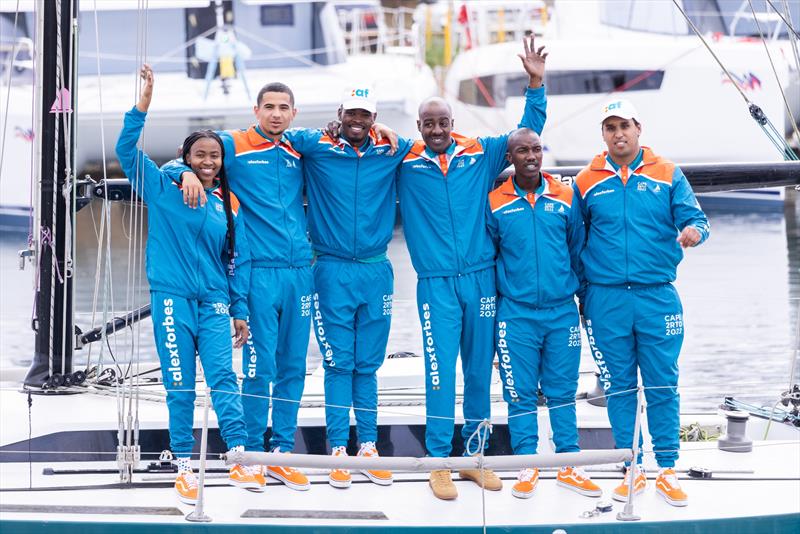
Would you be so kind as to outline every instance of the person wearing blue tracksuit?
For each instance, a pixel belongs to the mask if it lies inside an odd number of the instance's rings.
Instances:
[[[536,454],[538,443],[537,399],[539,384],[545,396],[557,453],[579,451],[575,404],[581,350],[579,316],[574,297],[582,294],[580,283],[582,272],[580,253],[584,244],[584,226],[580,210],[574,202],[572,188],[541,171],[542,144],[537,134],[529,129],[520,129],[509,135],[507,158],[514,166],[515,174],[489,194],[487,221],[489,229],[497,246],[497,281],[498,297],[496,345],[504,398],[508,405],[508,423],[514,454]],[[568,466],[560,469],[557,475],[557,484],[587,496],[598,497],[603,493],[580,468]],[[511,493],[518,498],[531,498],[538,482],[538,468],[523,468]]]
[[[242,401],[248,435],[247,450],[264,451],[271,396],[272,404],[272,435],[268,444],[272,452],[290,452],[294,449],[298,410],[304,387],[311,312],[313,280],[311,269],[312,257],[303,202],[303,159],[284,133],[295,117],[294,97],[290,88],[282,83],[270,83],[260,89],[254,111],[257,122],[247,129],[218,132],[225,146],[224,166],[232,190],[240,200],[252,248],[252,270],[248,303],[250,311],[249,324],[253,332],[243,351]],[[310,485],[307,477],[298,469],[279,466],[260,466],[258,479],[265,484],[264,474],[273,477],[294,490],[308,490]],[[181,180],[187,191],[198,182],[196,177],[184,173],[190,169],[176,159],[163,167],[175,180]]]
[[[230,193],[224,173],[220,173],[223,151],[222,142],[210,131],[193,132],[183,143],[183,161],[200,176],[210,200],[203,210],[192,210],[184,205],[180,187],[164,173],[136,146],[150,105],[154,80],[152,70],[146,64],[140,72],[144,82],[139,103],[125,115],[123,128],[116,146],[116,152],[123,170],[137,193],[148,206],[148,236],[146,252],[146,270],[151,293],[151,305],[155,342],[160,361],[169,414],[170,446],[178,461],[179,471],[175,486],[179,498],[190,505],[197,501],[197,481],[192,473],[189,460],[194,442],[192,433],[195,393],[196,353],[201,361],[206,381],[209,385],[222,436],[229,448],[244,450],[246,435],[236,377],[232,369],[231,316],[234,320],[237,347],[247,339],[248,330],[246,322],[250,264],[247,236],[236,197]],[[229,483],[249,489],[261,487],[248,469],[238,465],[230,470]]]
[[[444,458],[451,453],[455,410],[456,361],[460,351],[464,379],[463,430],[464,447],[481,420],[490,418],[490,386],[494,344],[496,297],[494,261],[495,251],[486,226],[487,196],[496,178],[506,166],[507,136],[468,138],[452,133],[453,121],[451,109],[442,99],[432,98],[421,104],[417,124],[423,140],[415,143],[405,157],[398,176],[398,195],[406,240],[413,265],[418,275],[417,302],[422,331],[426,378],[426,446],[428,455]],[[545,90],[542,84],[546,54],[542,47],[535,51],[532,39],[525,43],[525,55],[520,56],[530,78],[521,125],[541,132],[546,116]],[[443,499],[454,499],[458,495],[449,470],[436,470],[431,473],[430,484],[434,495]],[[485,489],[500,490],[501,480],[489,470],[460,470],[460,477],[484,483]]]
[[[675,164],[639,144],[642,129],[637,111],[628,100],[614,99],[602,111],[602,136],[609,150],[597,156],[576,177],[574,188],[587,228],[586,246],[581,256],[588,285],[583,302],[587,333],[591,351],[599,368],[608,399],[608,412],[617,448],[632,447],[636,406],[637,370],[641,375],[647,401],[647,421],[660,471],[656,481],[657,493],[674,506],[685,506],[689,501],[681,488],[673,468],[678,455],[679,429],[678,360],[684,334],[683,307],[673,283],[684,248],[699,245],[708,238],[710,226],[684,174]],[[638,465],[634,477],[634,492],[639,493],[647,487],[644,472]],[[612,492],[616,500],[627,500],[629,486],[624,482]]]
[[[297,151],[304,155],[307,188],[309,231],[316,260],[313,269],[315,293],[313,299],[312,324],[324,360],[327,436],[333,455],[346,455],[351,406],[355,412],[360,456],[377,456],[377,371],[384,360],[392,313],[393,269],[386,255],[387,245],[392,236],[395,216],[395,172],[411,142],[404,142],[397,152],[392,152],[389,140],[377,138],[371,129],[376,116],[375,93],[368,87],[357,86],[346,90],[340,110],[341,138],[336,139],[319,131],[289,130],[285,134]],[[333,487],[348,488],[352,478],[348,470],[336,469],[330,472],[329,481]],[[361,472],[376,484],[386,485],[393,483],[391,471],[373,470]]]

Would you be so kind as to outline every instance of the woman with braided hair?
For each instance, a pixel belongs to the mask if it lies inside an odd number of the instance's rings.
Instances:
[[[143,84],[138,104],[126,114],[116,149],[119,160],[134,189],[148,206],[148,235],[146,255],[146,270],[151,293],[151,304],[155,343],[160,360],[169,414],[170,447],[177,459],[179,470],[175,485],[179,500],[194,505],[197,499],[197,481],[191,467],[190,458],[194,442],[192,435],[197,354],[200,359],[218,419],[221,434],[229,449],[244,450],[246,435],[238,386],[232,366],[232,346],[241,347],[249,336],[247,324],[250,258],[244,226],[237,199],[230,191],[222,165],[224,150],[222,142],[214,132],[208,130],[191,133],[182,144],[182,159],[201,179],[209,200],[203,208],[193,209],[184,204],[180,186],[167,177],[137,146],[151,100],[154,82],[153,70],[146,63],[141,70]],[[259,490],[263,487],[249,468],[237,465],[230,470],[229,483],[248,489]],[[231,316],[236,334],[231,343]]]

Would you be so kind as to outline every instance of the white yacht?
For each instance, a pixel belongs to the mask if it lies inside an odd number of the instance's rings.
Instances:
[[[777,161],[784,158],[749,114],[748,107],[737,88],[767,116],[782,136],[790,139],[793,129],[781,92],[782,86],[796,122],[800,114],[800,82],[786,27],[778,14],[763,12],[764,2],[752,2],[760,12],[759,25],[766,38],[777,76],[773,72],[747,3],[738,0],[709,2],[682,0],[681,6],[703,34],[735,82],[731,82],[672,2],[596,1],[556,0],[538,43],[546,46],[549,52],[546,79],[548,98],[548,119],[543,135],[549,165],[579,165],[604,148],[597,122],[600,107],[614,92],[622,92],[639,110],[643,124],[642,141],[678,162],[718,161],[722,162]],[[445,93],[453,107],[457,130],[468,135],[499,133],[515,128],[523,108],[523,91],[527,81],[519,66],[519,41],[482,45],[459,53],[446,77]],[[800,3],[788,2],[794,27],[800,27]],[[542,22],[531,20],[530,28],[538,28]]]
[[[394,126],[402,135],[412,135],[417,106],[422,99],[436,93],[436,82],[430,69],[408,48],[394,47],[381,54],[362,53],[350,41],[350,56],[340,22],[342,9],[354,9],[352,2],[305,1],[284,4],[268,0],[238,0],[223,3],[213,0],[150,0],[146,18],[136,14],[141,2],[126,0],[81,1],[78,20],[77,95],[78,118],[75,167],[79,177],[90,171],[95,179],[102,177],[103,146],[107,162],[114,162],[114,147],[124,114],[135,102],[138,65],[145,60],[152,64],[159,81],[146,132],[146,151],[160,162],[175,156],[177,146],[189,132],[201,128],[242,128],[252,123],[256,94],[262,85],[275,80],[288,84],[294,92],[298,111],[294,126],[322,127],[335,117],[345,86],[361,83],[371,84],[378,95],[378,119]],[[32,175],[32,145],[34,1],[19,2],[0,2],[0,126],[5,131],[0,182],[0,227],[13,226],[28,219],[30,200],[29,182]],[[146,58],[135,54],[142,39],[146,39]],[[207,76],[209,61],[216,61],[220,70]]]

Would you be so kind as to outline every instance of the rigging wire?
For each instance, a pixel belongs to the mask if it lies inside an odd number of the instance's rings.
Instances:
[[[732,85],[738,92],[748,106],[749,111],[754,120],[757,122],[769,139],[782,155],[786,159],[797,159],[792,150],[788,145],[782,134],[777,130],[764,113],[762,109],[750,100],[725,66],[710,46],[697,27],[683,9],[677,0],[671,0],[696,35],[701,41],[722,70]]]
[[[754,21],[758,30],[761,41],[763,45],[778,87],[781,94],[786,111],[792,125],[794,133],[797,137],[799,143],[800,141],[800,132],[797,127],[792,111],[787,99],[771,55],[754,8],[751,0],[747,0],[753,16]],[[789,157],[788,159],[798,159]]]
[[[2,182],[4,157],[5,151],[5,145],[7,130],[8,117],[10,113],[9,103],[10,101],[11,83],[14,66],[14,61],[16,54],[18,41],[17,37],[17,29],[19,10],[19,4],[20,0],[16,0],[16,5],[13,25],[15,41],[14,40],[8,62],[7,93],[6,91],[5,113],[3,121],[2,134],[0,137],[0,183]]]
[[[800,39],[800,34],[794,28],[791,22],[790,13],[788,9],[788,5],[787,0],[783,0],[783,2],[787,12],[785,18],[772,2],[771,0],[765,0],[786,26],[788,30],[788,34],[793,36],[798,39]]]

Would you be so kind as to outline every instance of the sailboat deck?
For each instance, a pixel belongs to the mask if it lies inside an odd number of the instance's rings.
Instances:
[[[272,480],[264,493],[253,493],[227,485],[221,462],[212,462],[206,487],[205,512],[214,520],[201,527],[207,531],[319,532],[321,527],[343,532],[365,528],[459,531],[481,528],[484,522],[495,531],[553,532],[558,527],[570,532],[612,532],[622,528],[652,532],[673,531],[683,521],[696,532],[735,527],[735,532],[788,531],[800,527],[800,442],[794,441],[757,442],[752,453],[720,452],[713,443],[685,443],[678,469],[683,474],[689,467],[700,466],[712,470],[712,479],[702,480],[680,475],[691,502],[686,508],[672,508],[655,493],[652,468],[647,492],[635,500],[635,513],[642,517],[639,522],[618,522],[616,514],[624,505],[614,501],[614,511],[586,519],[580,516],[608,498],[622,477],[617,465],[596,466],[587,469],[605,493],[601,499],[586,498],[557,486],[553,470],[544,470],[534,497],[526,501],[512,497],[510,490],[516,473],[500,472],[505,487],[500,492],[482,492],[476,484],[455,478],[459,496],[455,501],[441,501],[432,496],[425,473],[396,473],[393,486],[379,487],[356,473],[351,488],[344,490],[328,486],[326,472],[307,470],[312,486],[309,492],[296,492]],[[142,528],[142,524],[158,525],[158,532],[177,532],[200,527],[184,519],[193,508],[178,501],[172,488],[173,474],[135,474],[132,486],[121,486],[113,462],[80,463],[81,470],[108,469],[107,473],[57,474],[61,470],[77,469],[75,463],[0,463],[0,515],[9,532],[26,532],[63,522],[61,531],[100,532],[112,525],[116,533]],[[46,467],[56,474],[43,474]]]

